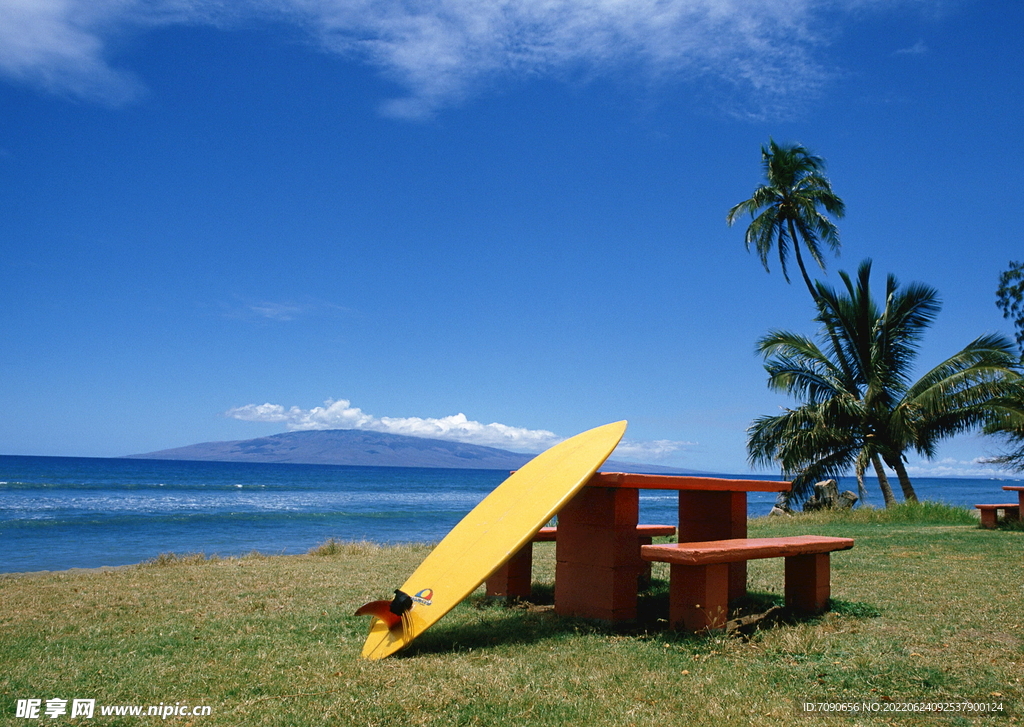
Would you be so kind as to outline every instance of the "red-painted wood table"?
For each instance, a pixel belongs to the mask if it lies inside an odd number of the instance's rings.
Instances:
[[[639,489],[676,490],[679,494],[678,542],[688,542],[743,538],[747,537],[747,492],[789,492],[791,485],[787,482],[598,472],[558,514],[558,535],[556,543],[555,608],[558,614],[613,622],[635,620],[637,613],[638,575],[644,567],[638,552],[636,530],[639,521]],[[746,592],[746,562],[730,564],[729,599],[740,597]]]
[[[1016,491],[1018,496],[1020,507],[1021,518],[1024,519],[1024,486],[1003,486],[1002,490],[1003,489],[1009,491]]]

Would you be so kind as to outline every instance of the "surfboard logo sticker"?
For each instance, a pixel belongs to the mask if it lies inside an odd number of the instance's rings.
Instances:
[[[412,597],[413,601],[424,606],[428,606],[432,605],[433,591],[429,587],[420,591]]]

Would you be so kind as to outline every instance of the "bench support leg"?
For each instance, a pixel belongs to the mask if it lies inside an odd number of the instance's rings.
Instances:
[[[679,492],[679,512],[678,543],[747,538],[747,492],[707,492],[683,490]],[[746,560],[729,564],[730,579],[729,600],[741,598],[746,595],[747,572]]]
[[[1003,506],[990,505],[986,506],[980,505],[975,507],[979,509],[981,527],[991,529],[998,527],[1000,521],[999,512],[1003,511],[1003,522],[1012,522],[1020,520],[1021,516],[1021,508],[1017,505],[1007,504]]]
[[[503,597],[511,599],[527,599],[531,596],[532,580],[532,543],[528,542],[504,565],[495,572],[486,582],[486,596],[491,597]]]
[[[670,628],[677,630],[698,631],[724,629],[728,614],[728,607],[730,571],[728,564],[695,565],[697,566],[672,564],[670,571],[670,609],[669,618]]]
[[[785,598],[786,606],[800,613],[818,613],[826,609],[830,596],[830,553],[790,556],[785,558]]]

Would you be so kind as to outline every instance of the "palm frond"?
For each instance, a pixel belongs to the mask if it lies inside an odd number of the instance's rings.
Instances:
[[[788,262],[790,254],[794,255],[813,296],[814,291],[803,264],[800,251],[801,245],[821,268],[825,267],[821,243],[837,253],[839,246],[838,228],[824,213],[841,218],[845,212],[844,202],[832,191],[830,182],[824,174],[825,161],[800,145],[780,145],[772,140],[762,148],[762,171],[765,182],[756,188],[750,198],[735,205],[727,211],[726,222],[731,226],[744,214],[752,218],[745,235],[747,250],[754,249],[765,269],[769,270],[768,257],[774,247],[784,277],[789,283]]]

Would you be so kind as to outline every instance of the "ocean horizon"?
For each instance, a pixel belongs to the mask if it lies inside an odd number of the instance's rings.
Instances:
[[[387,544],[436,542],[509,474],[507,470],[479,470],[268,463],[253,463],[0,455],[0,573],[127,565],[152,559],[164,553],[238,556],[254,551],[269,555],[303,553],[329,539]],[[972,478],[914,478],[918,497],[964,507],[1006,499],[1000,485],[1024,480]],[[677,517],[675,492],[646,490],[640,492],[641,522],[675,524]],[[775,500],[775,493],[750,493],[747,504],[750,518],[768,514]],[[875,481],[869,479],[867,505],[883,504]],[[724,473],[718,476],[740,479],[781,479],[772,476]],[[854,478],[843,478],[839,488],[857,491]]]

